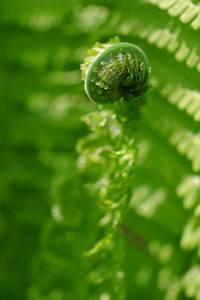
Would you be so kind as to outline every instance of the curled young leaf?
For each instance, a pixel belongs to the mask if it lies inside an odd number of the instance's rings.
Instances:
[[[111,103],[123,97],[125,101],[136,98],[145,93],[149,86],[148,80],[149,74],[149,64],[146,56],[142,49],[135,45],[128,43],[123,43],[119,42],[119,43],[104,45],[101,48],[98,43],[90,52],[94,56],[89,56],[81,67],[83,72],[83,78],[85,81],[85,89],[90,100],[100,104]]]

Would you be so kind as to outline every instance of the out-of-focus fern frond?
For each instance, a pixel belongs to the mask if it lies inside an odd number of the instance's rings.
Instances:
[[[179,19],[182,23],[187,24],[185,23],[190,23],[191,27],[195,30],[196,30],[200,29],[200,10],[199,5],[194,4],[189,0],[173,0],[169,1],[165,0],[149,0],[150,3],[157,5],[160,9],[165,10],[167,10],[168,14],[173,17],[179,17]]]

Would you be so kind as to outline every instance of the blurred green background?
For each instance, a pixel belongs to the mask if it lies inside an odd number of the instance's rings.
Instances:
[[[80,66],[89,48],[97,41],[104,42],[117,35],[121,40],[139,45],[147,54],[152,70],[151,82],[153,87],[149,97],[149,102],[144,110],[145,117],[140,127],[137,144],[140,154],[133,186],[134,194],[125,222],[131,232],[125,240],[125,255],[124,262],[126,299],[162,299],[169,300],[200,299],[200,205],[200,136],[199,132],[200,110],[200,44],[199,40],[200,18],[200,1],[178,0],[90,0],[86,1],[82,0],[0,0],[1,46],[1,98],[0,121],[1,125],[0,236],[0,299],[5,300],[83,300],[88,299],[111,300],[113,295],[106,294],[97,288],[90,261],[82,257],[82,253],[91,248],[98,239],[100,234],[98,224],[100,213],[94,199],[82,189],[82,178],[77,169],[77,154],[75,148],[77,141],[88,133],[88,129],[81,120],[81,116],[96,109],[95,105],[89,102],[84,92],[81,77]]]

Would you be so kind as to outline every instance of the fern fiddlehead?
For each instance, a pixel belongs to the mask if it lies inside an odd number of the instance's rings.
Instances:
[[[90,128],[92,132],[79,141],[77,148],[79,155],[78,163],[82,173],[87,175],[86,186],[93,198],[98,200],[97,204],[100,208],[102,217],[99,223],[101,233],[101,237],[97,242],[92,249],[85,253],[85,255],[98,261],[99,268],[95,265],[91,273],[93,283],[101,286],[100,291],[109,291],[109,299],[122,300],[124,297],[122,264],[123,256],[123,240],[119,233],[120,226],[132,195],[132,185],[134,178],[134,170],[137,154],[135,147],[135,130],[137,122],[141,117],[140,109],[142,105],[146,103],[146,92],[149,86],[149,67],[147,58],[143,51],[137,46],[127,43],[120,43],[117,38],[106,44],[97,44],[89,51],[89,55],[81,67],[86,92],[90,99],[98,104],[104,104],[99,106],[99,110],[93,112],[82,118]]]
[[[100,104],[111,103],[123,97],[125,101],[130,99],[146,92],[148,86],[149,64],[146,55],[138,46],[128,43],[120,43],[116,39],[106,45],[96,44],[93,49],[89,51],[90,56],[86,58],[85,62],[82,66],[83,78],[85,81],[85,90],[90,100]]]

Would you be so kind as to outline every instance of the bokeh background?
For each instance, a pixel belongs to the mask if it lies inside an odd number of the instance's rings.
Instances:
[[[81,80],[80,66],[89,48],[97,41],[104,42],[115,36],[119,36],[121,40],[139,45],[147,54],[152,70],[151,80],[152,90],[148,97],[149,102],[144,110],[144,119],[140,127],[137,144],[140,154],[133,186],[134,194],[125,222],[128,233],[124,241],[125,245],[124,262],[126,299],[162,299],[169,300],[200,299],[200,204],[200,136],[199,132],[200,110],[200,1],[180,0],[86,0],[0,0],[1,46],[1,96],[0,123],[1,127],[0,228],[0,300],[83,300],[88,299],[111,300],[113,295],[102,293],[97,287],[99,283],[94,277],[92,265],[89,260],[83,258],[82,253],[92,247],[100,235],[98,225],[99,211],[95,201],[81,189],[82,178],[78,175],[76,143],[88,133],[88,128],[81,120],[81,116],[96,109],[95,105],[89,102],[84,92]]]

